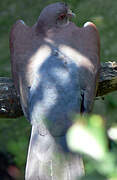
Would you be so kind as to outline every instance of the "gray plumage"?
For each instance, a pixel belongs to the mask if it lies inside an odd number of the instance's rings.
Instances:
[[[91,111],[95,96],[99,69],[100,65],[99,58],[99,36],[96,28],[93,23],[87,23],[81,28],[78,27],[73,23],[69,21],[69,17],[73,15],[68,6],[64,3],[56,3],[46,7],[41,13],[37,22],[34,26],[30,27],[21,22],[20,20],[16,22],[11,31],[10,38],[10,46],[11,56],[12,72],[15,85],[18,92],[20,94],[21,104],[25,115],[32,125],[32,129],[27,161],[26,174],[26,180],[75,180],[76,178],[84,173],[83,164],[80,155],[70,152],[67,146],[65,136],[68,129],[72,124],[73,115],[77,113],[88,113]]]

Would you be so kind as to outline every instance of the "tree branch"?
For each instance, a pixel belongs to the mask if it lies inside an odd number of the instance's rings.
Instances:
[[[4,77],[0,77],[0,117],[13,118],[19,117],[23,115],[22,108],[21,110],[20,100],[18,94],[17,94],[13,83],[11,78]],[[117,90],[117,63],[115,62],[106,62],[101,65],[100,75],[99,79],[99,83],[97,92],[97,96],[102,96],[106,95],[106,94]]]
[[[117,90],[117,63],[115,62],[105,62],[107,63],[102,63],[101,66],[100,74],[99,79],[99,83],[97,92],[97,96],[103,96],[107,94],[108,93],[110,93]]]
[[[4,77],[0,77],[0,117],[13,118],[19,117],[23,115],[23,114],[20,103],[20,99],[16,92],[13,82],[11,78]]]

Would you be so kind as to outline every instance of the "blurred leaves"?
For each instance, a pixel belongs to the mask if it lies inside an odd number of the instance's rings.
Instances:
[[[95,173],[90,174],[92,175],[87,175],[81,178],[80,180],[106,180],[108,179],[104,176],[99,175],[101,174]]]
[[[93,158],[98,160],[102,159],[107,151],[107,142],[106,135],[104,127],[104,123],[101,117],[96,115],[94,115],[89,117],[90,116],[82,117],[78,118],[78,121],[70,128],[68,132],[67,137],[68,144],[71,150],[75,151],[79,151],[89,155]]]
[[[117,142],[117,125],[113,126],[112,127],[108,129],[108,135],[111,140],[112,138],[112,140]]]
[[[92,176],[93,178],[92,173],[97,172],[97,174],[104,176],[108,178],[115,178],[116,177],[117,179],[117,161],[116,152],[112,152],[109,150],[108,143],[108,139],[105,126],[105,122],[101,116],[96,115],[93,115],[89,116],[79,116],[75,117],[76,122],[74,124],[68,131],[67,136],[67,142],[69,147],[72,151],[79,152],[85,155],[84,158],[86,157],[86,160],[87,158],[89,164],[91,165],[92,171],[90,175],[86,177],[83,178],[89,180]],[[96,175],[93,177],[97,178],[97,175]]]
[[[22,171],[23,172],[25,168],[25,165],[27,153],[28,141],[30,133],[30,125],[25,118],[11,119],[7,119],[3,118],[5,119],[0,119],[0,152],[8,151],[9,152],[14,155],[14,160],[16,164]]]

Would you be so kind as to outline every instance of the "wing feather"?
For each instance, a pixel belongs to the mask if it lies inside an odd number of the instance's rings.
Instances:
[[[26,87],[28,86],[26,81],[25,74],[26,62],[24,60],[23,55],[26,50],[26,45],[29,33],[29,28],[22,20],[18,20],[13,26],[10,33],[10,45],[11,63],[12,75],[14,83],[18,93],[20,94],[20,97],[23,110],[26,116],[27,116],[27,89]]]
[[[93,71],[90,72],[88,68],[89,74],[89,78],[87,75],[87,78],[85,77],[85,73],[84,72],[84,77],[87,79],[86,86],[86,89],[83,89],[83,103],[82,101],[84,112],[90,112],[92,109],[93,104],[95,95],[96,95],[97,88],[98,84],[98,80],[100,68],[100,40],[98,31],[96,27],[96,25],[91,22],[86,22],[84,25],[85,35],[87,39],[87,49],[85,53],[88,58],[90,59],[93,66]]]

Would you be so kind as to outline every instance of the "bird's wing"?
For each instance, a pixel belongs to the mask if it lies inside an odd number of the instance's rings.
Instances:
[[[95,25],[91,22],[87,22],[86,24],[85,22],[83,29],[82,27],[83,34],[82,41],[84,41],[84,48],[82,45],[83,50],[82,53],[85,58],[84,58],[86,61],[82,63],[81,64],[80,82],[81,89],[82,89],[81,93],[82,99],[81,108],[81,112],[89,112],[92,110],[92,106],[94,101],[94,98],[96,94],[96,91],[98,83],[98,78],[100,67],[100,43],[99,34],[97,29]]]
[[[29,58],[26,57],[31,55],[26,53],[28,53],[27,50],[28,48],[30,51],[30,42],[29,44],[30,38],[30,29],[22,20],[18,20],[13,26],[10,33],[10,47],[11,61],[12,75],[16,89],[17,89],[17,91],[20,95],[21,102],[24,113],[26,116],[27,118],[27,98],[28,96],[27,91],[28,93],[27,88],[29,87],[29,83],[26,78],[25,73],[27,66],[28,62],[27,62]]]

